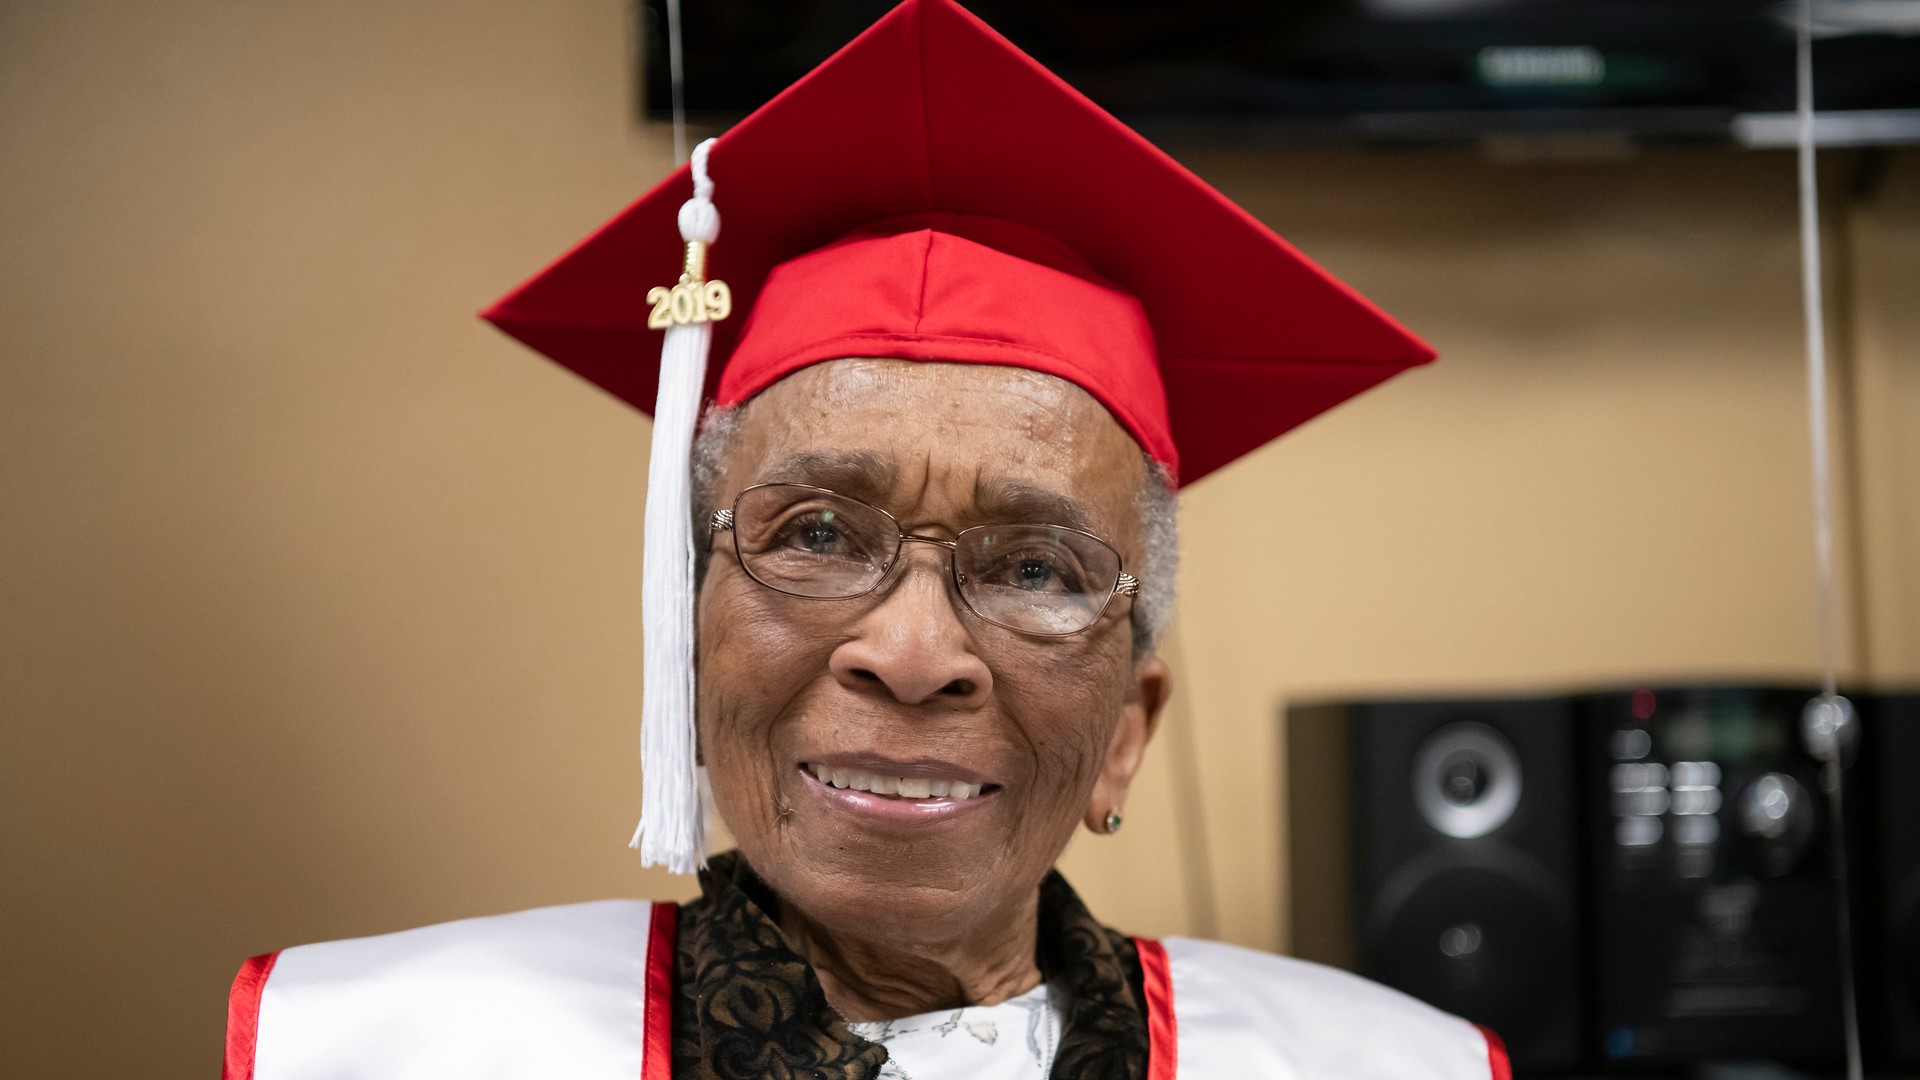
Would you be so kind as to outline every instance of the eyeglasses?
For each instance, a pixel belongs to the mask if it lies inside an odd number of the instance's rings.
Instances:
[[[709,523],[712,532],[731,531],[738,560],[751,579],[782,594],[815,599],[846,599],[867,595],[889,577],[906,542],[930,543],[949,550],[949,568],[956,591],[968,608],[987,622],[1031,636],[1067,636],[1094,626],[1115,595],[1137,595],[1139,580],[1123,571],[1120,554],[1102,538],[1078,529],[1048,524],[993,524],[967,528],[950,540],[907,533],[886,510],[830,490],[806,485],[774,483],[752,486],[739,493],[732,507],[715,511]]]

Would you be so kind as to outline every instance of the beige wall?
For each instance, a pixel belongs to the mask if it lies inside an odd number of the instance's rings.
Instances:
[[[636,808],[637,606],[645,422],[479,324],[472,313],[648,185],[668,164],[663,138],[630,127],[622,5],[612,0],[478,4],[86,3],[0,3],[0,694],[0,1075],[40,1077],[207,1076],[216,1068],[226,983],[242,957],[282,945],[530,905],[613,895],[683,896],[685,885],[638,870],[622,845]],[[1222,937],[1283,946],[1278,708],[1288,697],[1337,691],[1530,686],[1632,676],[1806,676],[1813,664],[1793,207],[1787,158],[1698,150],[1592,164],[1489,166],[1465,154],[1186,155],[1198,170],[1433,340],[1447,356],[1199,485],[1186,497],[1186,600],[1173,650],[1183,680],[1174,723],[1118,838],[1078,843],[1066,867],[1109,921],[1149,933],[1201,922],[1180,885],[1180,829],[1204,812]],[[1849,384],[1858,392],[1855,559],[1873,573],[1855,615],[1849,667],[1879,679],[1920,675],[1920,159],[1910,151],[1839,229]],[[1177,798],[1173,778],[1185,745],[1204,794]]]

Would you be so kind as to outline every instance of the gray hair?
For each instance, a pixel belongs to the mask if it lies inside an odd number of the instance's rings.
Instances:
[[[1145,654],[1156,649],[1174,612],[1179,561],[1178,502],[1174,477],[1166,466],[1143,452],[1144,478],[1134,502],[1140,525],[1141,544],[1140,589],[1133,601],[1132,618],[1136,653]]]
[[[1174,480],[1168,468],[1143,453],[1144,479],[1133,503],[1139,520],[1142,556],[1136,576],[1141,586],[1133,601],[1131,618],[1136,656],[1152,652],[1157,646],[1174,610],[1179,557],[1177,499]],[[692,507],[695,538],[703,536],[714,511],[714,496],[723,467],[737,440],[745,408],[712,406],[707,409],[691,452]],[[696,542],[696,582],[703,579],[711,546]]]

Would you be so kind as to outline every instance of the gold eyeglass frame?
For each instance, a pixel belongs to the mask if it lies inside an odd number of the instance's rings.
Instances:
[[[1036,637],[1068,637],[1087,632],[1099,623],[1116,595],[1138,596],[1141,580],[1124,569],[1124,557],[1107,539],[1086,530],[1052,523],[1012,522],[987,523],[959,531],[952,540],[907,532],[888,510],[832,489],[804,484],[774,482],[751,485],[737,493],[733,505],[716,510],[708,521],[709,533],[732,532],[735,559],[751,580],[772,591],[802,599],[830,601],[856,599],[873,594],[893,576],[906,542],[933,544],[946,549],[948,575],[960,600],[972,614],[991,624],[1013,632]],[[876,512],[894,527],[897,537],[895,548],[872,585],[860,592],[843,596],[821,597],[792,592],[768,582],[755,574],[739,545],[739,534],[734,528],[738,503],[752,492],[777,487],[810,492],[851,502]],[[1010,626],[984,614],[969,599],[966,592],[967,579],[957,568],[957,551],[961,538],[972,532],[1009,526],[1051,529],[1086,537],[1111,552],[1120,568],[1114,584],[1085,626],[1065,632],[1050,632]]]

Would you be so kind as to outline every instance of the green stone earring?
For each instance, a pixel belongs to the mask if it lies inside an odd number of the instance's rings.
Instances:
[[[1110,810],[1104,820],[1106,834],[1111,835],[1118,832],[1123,822],[1122,816],[1118,810]]]

